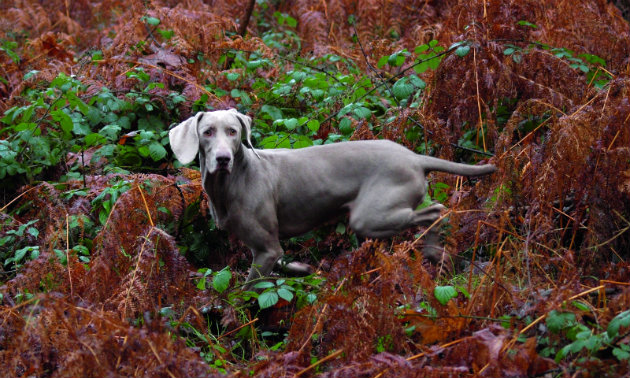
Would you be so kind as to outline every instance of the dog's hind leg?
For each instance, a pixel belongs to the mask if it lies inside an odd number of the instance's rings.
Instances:
[[[360,237],[381,238],[385,238],[390,237],[408,228],[418,226],[431,227],[427,232],[425,236],[424,243],[423,255],[427,258],[434,262],[438,262],[441,258],[441,247],[439,241],[439,224],[433,225],[440,217],[440,213],[445,207],[437,203],[430,206],[416,211],[411,208],[399,208],[388,209],[387,207],[376,210],[373,206],[364,211],[363,208],[354,208],[350,216],[350,226]]]

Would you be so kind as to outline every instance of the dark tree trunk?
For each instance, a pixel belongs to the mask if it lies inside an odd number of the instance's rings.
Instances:
[[[255,3],[256,0],[250,0],[250,1],[247,7],[245,15],[241,22],[239,26],[238,34],[244,37],[246,32],[247,28]]]

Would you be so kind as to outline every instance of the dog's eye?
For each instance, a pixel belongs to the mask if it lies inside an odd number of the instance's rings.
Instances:
[[[232,128],[228,130],[228,135],[231,136],[235,136],[237,134],[237,130]]]
[[[215,132],[216,131],[212,128],[208,128],[210,129],[207,129],[203,131],[203,135],[209,137],[209,136],[213,136]]]

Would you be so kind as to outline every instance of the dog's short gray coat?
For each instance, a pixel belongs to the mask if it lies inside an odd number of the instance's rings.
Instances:
[[[199,155],[203,186],[209,197],[213,217],[218,226],[234,234],[253,251],[253,263],[247,281],[267,275],[283,254],[279,239],[300,235],[348,211],[350,226],[360,237],[380,238],[388,237],[410,227],[430,225],[438,219],[443,206],[436,204],[420,210],[415,210],[423,200],[427,189],[426,174],[434,170],[469,176],[485,175],[495,171],[494,164],[476,166],[461,164],[417,154],[402,146],[388,140],[343,142],[292,150],[285,149],[257,150],[245,147],[241,141],[243,135],[250,148],[251,118],[232,110],[201,112],[173,128],[169,133],[171,147],[180,162],[186,165]],[[439,236],[435,227],[427,235],[424,252],[427,257],[435,259]],[[293,268],[300,269],[300,264],[295,264]]]

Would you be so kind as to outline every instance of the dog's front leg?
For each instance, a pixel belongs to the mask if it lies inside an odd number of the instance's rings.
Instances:
[[[283,251],[279,243],[263,248],[252,248],[253,259],[249,274],[246,283],[247,283],[246,288],[250,288],[255,283],[254,281],[262,277],[268,276],[276,263],[283,255]]]

